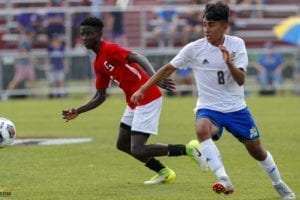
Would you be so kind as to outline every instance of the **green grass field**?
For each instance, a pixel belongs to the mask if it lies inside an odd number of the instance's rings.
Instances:
[[[35,200],[141,200],[217,200],[221,199],[244,200],[275,200],[279,198],[267,176],[247,153],[242,145],[228,133],[217,143],[222,155],[227,171],[230,176],[235,187],[235,192],[230,197],[213,193],[211,187],[216,180],[215,176],[210,172],[203,174],[198,170],[198,166],[186,157],[161,157],[160,160],[175,171],[177,175],[176,183],[172,184],[147,186],[143,185],[143,181],[151,177],[153,173],[136,160],[118,151],[115,147],[115,141],[117,136],[119,121],[125,106],[123,97],[112,96],[99,108],[84,114],[69,123],[64,122],[61,117],[61,110],[82,104],[88,100],[90,96],[83,96],[60,100],[13,100],[0,103],[0,116],[11,119],[17,127],[17,137],[90,137],[94,140],[89,143],[54,146],[11,146],[0,149],[0,192],[9,191],[11,195],[7,196],[0,195],[0,199]],[[299,97],[284,95],[275,97],[247,97],[247,103],[260,129],[262,141],[268,150],[272,153],[284,179],[299,197],[300,193],[300,145],[300,101]],[[160,123],[160,135],[151,138],[148,142],[175,143],[186,143],[195,138],[193,109],[196,99],[191,97],[179,98],[165,98]]]

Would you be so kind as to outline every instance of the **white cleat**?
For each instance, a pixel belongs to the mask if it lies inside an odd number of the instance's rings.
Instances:
[[[283,182],[280,183],[276,185],[274,185],[274,188],[280,196],[281,196],[282,200],[295,200],[296,198],[296,196],[292,190]]]

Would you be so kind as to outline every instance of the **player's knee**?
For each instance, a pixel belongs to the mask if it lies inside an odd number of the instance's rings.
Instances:
[[[143,147],[141,146],[132,146],[131,149],[131,153],[135,158],[140,159],[145,157],[145,151]]]
[[[126,144],[119,141],[116,143],[116,148],[121,151],[128,152],[130,149],[130,147]]]
[[[196,126],[196,132],[199,140],[202,141],[212,137],[213,136],[216,131],[217,133],[217,127],[213,126],[209,119],[202,119],[200,120],[199,120]]]
[[[123,147],[123,145],[118,142],[116,144],[116,148],[121,151],[122,151]]]

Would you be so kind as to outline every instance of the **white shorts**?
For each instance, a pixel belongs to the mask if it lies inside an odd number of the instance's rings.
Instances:
[[[135,109],[131,109],[128,105],[126,108],[121,120],[121,122],[129,126],[131,126],[131,130],[145,133],[157,135],[158,131],[159,120],[161,111],[162,103],[162,97],[159,98],[145,105],[139,106],[138,105]]]
[[[52,71],[48,72],[47,76],[49,83],[51,83],[60,82],[65,80],[65,74],[63,70],[61,71]]]

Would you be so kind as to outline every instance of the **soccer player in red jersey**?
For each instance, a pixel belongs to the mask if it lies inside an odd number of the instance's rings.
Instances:
[[[93,17],[89,17],[82,21],[80,29],[80,33],[84,46],[88,49],[92,50],[96,55],[94,62],[95,84],[96,92],[92,98],[85,104],[76,108],[67,109],[62,112],[63,118],[67,121],[74,119],[80,114],[96,108],[104,102],[106,98],[106,90],[110,85],[112,81],[116,82],[123,91],[126,97],[127,106],[121,119],[119,130],[119,135],[117,141],[117,148],[144,163],[146,167],[158,173],[149,180],[143,183],[148,184],[167,183],[174,182],[176,175],[171,169],[165,166],[158,160],[153,157],[160,156],[173,156],[188,155],[199,162],[199,155],[190,143],[186,145],[180,144],[175,145],[167,144],[146,144],[150,135],[156,135],[157,133],[162,102],[162,94],[157,85],[152,86],[141,101],[136,105],[130,101],[131,95],[152,76],[155,72],[149,61],[142,55],[124,48],[117,44],[106,41],[102,39],[103,31],[103,23],[100,19]],[[175,84],[172,79],[166,77],[158,86],[171,91],[175,90]]]

